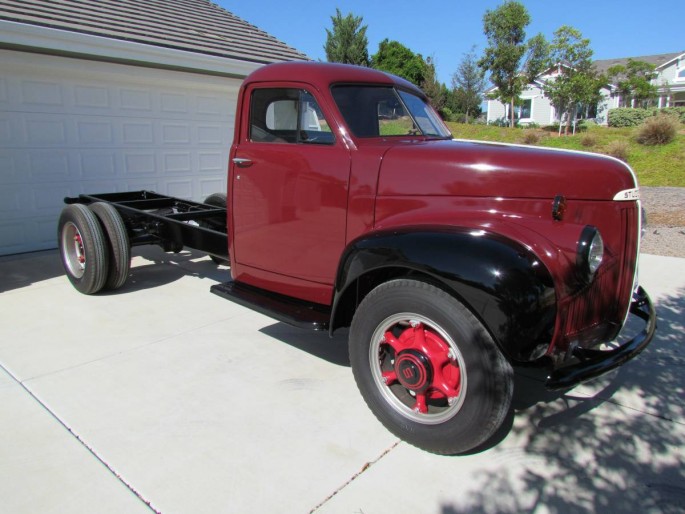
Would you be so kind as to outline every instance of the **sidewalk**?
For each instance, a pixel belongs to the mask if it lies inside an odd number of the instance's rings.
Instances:
[[[685,508],[685,259],[642,255],[641,281],[657,305],[659,324],[656,339],[642,355],[613,374],[561,396],[545,392],[530,372],[517,375],[514,413],[496,446],[472,456],[436,457],[397,440],[377,422],[358,393],[347,360],[346,333],[338,333],[331,341],[326,334],[300,331],[208,293],[210,285],[228,278],[228,270],[195,253],[165,254],[153,248],[134,249],[132,277],[119,293],[87,297],[78,293],[64,277],[56,250],[0,259],[0,512],[13,514],[52,513],[364,513],[403,513],[628,512],[681,513]]]

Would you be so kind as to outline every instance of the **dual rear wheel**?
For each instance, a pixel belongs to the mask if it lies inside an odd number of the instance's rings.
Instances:
[[[112,205],[102,202],[97,202],[87,206],[80,204],[71,204],[64,208],[58,221],[58,242],[61,259],[68,278],[74,287],[83,294],[94,294],[103,289],[114,290],[123,286],[127,279],[130,268],[130,244],[125,224],[116,210]]]

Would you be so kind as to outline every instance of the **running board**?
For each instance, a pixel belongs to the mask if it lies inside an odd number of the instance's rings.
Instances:
[[[273,293],[268,291],[233,281],[214,285],[210,288],[210,292],[290,325],[306,329],[319,331],[328,330],[330,318],[330,310],[324,306]]]

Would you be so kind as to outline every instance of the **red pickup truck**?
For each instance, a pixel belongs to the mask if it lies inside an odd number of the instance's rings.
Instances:
[[[131,245],[158,244],[168,251],[179,251],[185,246],[206,251],[217,261],[230,261],[231,279],[210,289],[217,294],[299,327],[331,331],[348,326],[351,368],[362,395],[377,418],[397,436],[432,453],[453,454],[475,449],[492,437],[511,408],[514,365],[547,367],[547,388],[566,389],[623,364],[644,349],[654,336],[656,315],[649,297],[636,282],[642,216],[636,177],[627,164],[601,155],[492,143],[455,140],[418,88],[405,80],[372,69],[324,63],[285,63],[265,66],[247,77],[240,91],[228,172],[228,190],[198,203],[145,191],[93,194],[66,199],[58,230],[60,252],[68,278],[85,295],[123,286],[129,273]],[[614,342],[630,314],[643,320],[639,333],[619,344]]]

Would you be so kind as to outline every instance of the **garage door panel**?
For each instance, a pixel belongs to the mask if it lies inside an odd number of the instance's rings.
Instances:
[[[0,105],[6,104],[9,102],[8,87],[8,80],[4,77],[0,77]]]
[[[199,200],[214,192],[225,190],[228,158],[235,120],[234,112],[240,81],[235,79],[88,61],[4,50],[0,50],[0,162],[0,255],[56,247],[55,228],[64,196],[144,189]]]
[[[225,192],[225,186],[226,180],[221,178],[198,178],[197,180],[198,184],[197,188],[201,192],[200,196],[201,200],[205,199],[208,195],[218,192]]]
[[[21,101],[23,105],[40,107],[49,106],[64,106],[64,89],[67,85],[60,81],[35,80],[29,79],[20,80],[20,89]]]
[[[84,149],[79,152],[78,159],[80,179],[84,180],[88,179],[93,180],[107,177],[111,178],[115,178],[117,174],[119,155],[113,150],[100,150]]]
[[[78,178],[78,172],[73,166],[74,162],[70,162],[70,154],[67,150],[57,149],[48,149],[46,150],[36,150],[29,154],[29,166],[28,173],[22,173],[21,175],[27,178],[27,182],[39,185],[47,181],[54,182],[68,182]]]
[[[95,85],[84,85],[75,84],[73,88],[74,107],[83,109],[88,112],[94,109],[108,110],[112,108],[111,100],[113,88]]]
[[[57,247],[57,221],[53,216],[45,217],[36,216],[30,219],[8,220],[0,221],[0,239],[7,254],[18,253],[24,252],[27,245],[31,245],[32,251],[49,249]]]
[[[31,199],[33,210],[37,217],[43,216],[48,217],[52,216],[60,211],[63,206],[63,199],[68,196],[73,196],[79,188],[61,183],[51,183],[47,184],[34,185],[31,189]],[[56,218],[52,219],[56,224]]]
[[[198,151],[198,163],[196,167],[199,173],[220,174],[224,175],[227,173],[228,159],[228,152],[227,150],[223,152],[205,151]]]
[[[7,253],[18,253],[25,247],[27,243],[25,235],[30,233],[24,225],[30,223],[25,220],[13,220],[4,218],[0,222],[0,239],[3,243],[3,247],[6,249]],[[34,239],[33,244],[36,248],[39,242],[37,235],[31,237]]]

